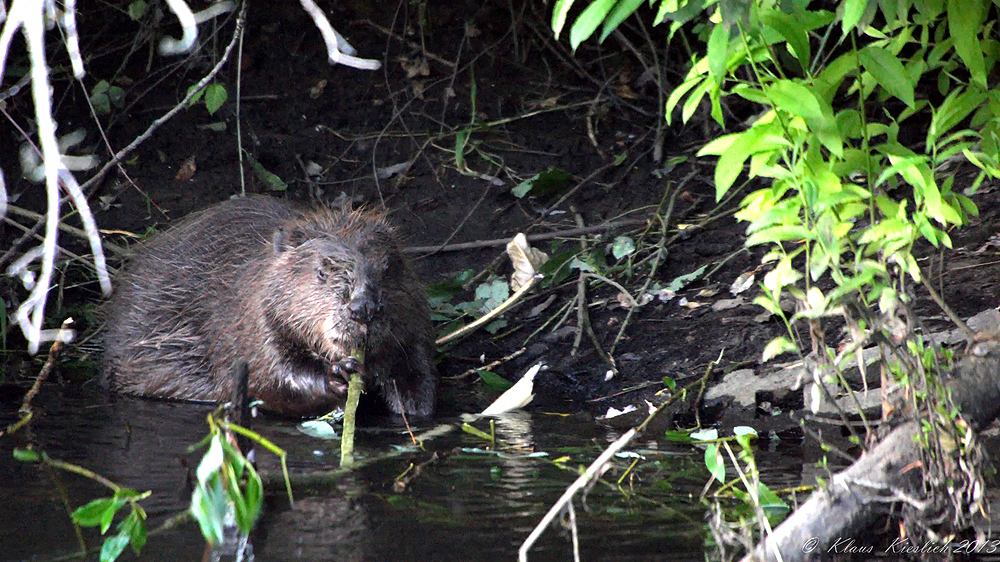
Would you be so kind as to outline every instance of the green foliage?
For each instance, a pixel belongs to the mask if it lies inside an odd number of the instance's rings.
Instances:
[[[99,527],[102,535],[106,535],[118,513],[127,506],[130,513],[118,523],[115,534],[105,539],[99,557],[100,562],[112,562],[118,558],[128,545],[137,556],[147,541],[146,513],[138,502],[150,496],[150,491],[140,493],[134,490],[122,487],[82,467],[50,458],[43,452],[39,452],[32,449],[15,449],[13,453],[14,458],[21,462],[43,462],[51,468],[56,468],[86,477],[105,485],[113,491],[113,496],[109,498],[98,498],[78,508],[71,513],[71,519],[75,525],[86,527]]]
[[[123,106],[124,91],[120,87],[111,85],[107,80],[100,80],[94,87],[91,92],[90,101],[93,106],[95,113],[99,115],[106,115],[110,113],[112,106],[119,108]]]
[[[197,483],[192,495],[190,511],[199,524],[202,534],[210,545],[219,545],[223,539],[223,530],[229,520],[234,520],[239,533],[249,533],[260,511],[263,500],[263,485],[255,469],[227,438],[225,430],[211,422],[211,433],[208,439],[208,448],[196,471]]]
[[[573,176],[562,170],[553,168],[539,173],[511,188],[511,194],[518,198],[522,198],[526,195],[530,194],[536,197],[544,197],[565,191],[569,186]]]
[[[128,16],[134,21],[139,21],[145,14],[148,8],[148,4],[143,0],[135,0],[128,5]]]
[[[209,114],[214,114],[225,102],[228,98],[228,94],[224,85],[217,83],[213,83],[198,91],[189,101],[189,107],[192,107],[204,98],[204,103]],[[188,92],[194,88],[192,85]]]
[[[137,502],[149,496],[151,492],[141,494],[129,489],[120,489],[110,498],[99,498],[75,510],[71,515],[73,522],[78,525],[86,527],[100,527],[102,535],[106,534],[119,510],[128,505],[131,511],[117,526],[117,533],[107,538],[103,544],[99,558],[101,562],[115,561],[129,544],[137,556],[147,541],[146,513]]]
[[[460,327],[460,322],[466,318],[476,319],[491,311],[506,300],[510,295],[509,284],[503,279],[498,278],[480,284],[475,287],[473,300],[453,303],[465,290],[464,285],[474,279],[474,271],[466,270],[451,279],[429,286],[427,290],[432,313],[432,320],[439,322],[449,322],[442,332],[447,333]],[[500,318],[484,327],[492,334],[507,326],[507,320]]]
[[[512,387],[513,383],[491,371],[479,370],[477,372],[484,384],[488,387],[502,392]]]
[[[779,3],[757,0],[744,4],[653,0],[658,7],[657,21],[673,20],[672,32],[691,18],[693,7],[704,14],[693,29],[705,46],[681,84],[668,97],[666,115],[678,110],[686,122],[707,99],[712,118],[725,128],[723,104],[740,98],[764,109],[756,119],[741,130],[718,137],[701,149],[699,156],[718,156],[714,182],[719,199],[742,177],[766,180],[766,186],[747,194],[736,217],[749,223],[747,244],[769,246],[765,261],[774,263],[755,302],[782,318],[789,327],[789,337],[773,341],[764,353],[767,358],[802,347],[790,325],[797,320],[813,321],[842,312],[846,300],[885,306],[884,292],[899,296],[906,277],[921,282],[921,271],[911,251],[920,238],[936,246],[951,247],[950,229],[966,224],[978,211],[967,195],[954,191],[953,177],[940,171],[953,160],[966,160],[982,170],[968,192],[973,191],[986,175],[1000,176],[997,165],[1000,134],[1000,94],[989,89],[986,81],[1000,58],[1000,44],[990,35],[1000,22],[989,2],[906,0],[891,3],[844,0],[831,12],[801,0]],[[603,24],[606,30],[620,24],[623,9],[634,11],[638,4],[622,1],[592,3],[573,24],[573,47]],[[572,0],[557,3],[552,27],[558,34]],[[797,312],[788,319],[777,304],[784,294],[798,301]],[[815,284],[826,276],[835,288],[824,294]],[[923,138],[907,138],[902,131],[922,128],[927,131]]]
[[[250,164],[259,180],[263,182],[271,191],[286,191],[288,186],[280,177],[266,168],[247,151],[245,149],[243,152]]]

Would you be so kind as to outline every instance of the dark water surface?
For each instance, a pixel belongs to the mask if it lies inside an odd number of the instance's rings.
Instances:
[[[454,427],[427,441],[423,451],[412,448],[403,428],[364,428],[358,435],[359,458],[372,461],[356,471],[336,479],[322,476],[339,465],[339,442],[307,437],[288,420],[261,419],[255,429],[287,451],[297,499],[293,510],[278,490],[269,491],[265,513],[251,539],[256,560],[516,561],[518,548],[539,520],[576,477],[578,468],[586,466],[621,433],[584,418],[534,413],[497,419],[497,438],[516,446],[490,451],[485,442]],[[149,530],[187,508],[182,491],[186,470],[178,459],[188,457],[192,471],[201,455],[186,455],[185,448],[205,436],[208,407],[196,404],[159,402],[86,393],[73,396],[39,396],[37,416],[28,429],[0,439],[0,560],[49,560],[79,552],[78,542],[53,477],[42,465],[18,463],[11,456],[13,448],[33,443],[54,458],[77,464],[139,491],[152,490],[153,495],[142,502],[149,515]],[[647,438],[626,449],[633,457],[616,458],[610,471],[588,492],[585,503],[575,500],[581,557],[584,561],[704,560],[705,509],[696,499],[707,479],[702,451]],[[205,546],[192,520],[176,528],[152,535],[142,553],[142,560],[201,560]],[[573,560],[568,531],[549,528],[529,554],[529,560]],[[102,487],[74,474],[57,473],[72,508],[111,494]],[[279,467],[275,456],[258,450],[261,473],[275,474]],[[403,490],[393,489],[396,476],[426,462]],[[803,470],[800,464],[778,472],[797,485]],[[414,429],[418,433],[458,421],[438,419]],[[83,531],[89,547],[99,546],[101,539],[92,528]],[[636,454],[645,459],[618,485]],[[0,417],[4,426],[15,418],[9,406]],[[474,425],[488,431],[488,422],[481,420]],[[135,558],[127,550],[122,560]],[[434,451],[442,456],[431,462]]]

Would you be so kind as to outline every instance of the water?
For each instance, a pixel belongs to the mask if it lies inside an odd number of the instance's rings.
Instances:
[[[326,475],[339,465],[339,442],[322,441],[297,432],[294,421],[263,419],[255,428],[288,452],[297,500],[292,510],[279,489],[269,490],[265,513],[251,537],[256,560],[467,561],[516,560],[518,548],[545,513],[577,476],[620,432],[583,418],[531,413],[497,420],[497,437],[509,445],[490,451],[487,443],[454,427],[441,431],[440,424],[458,424],[457,420],[438,419],[413,429],[418,433],[438,427],[441,436],[427,441],[423,449],[398,450],[411,444],[403,428],[366,428],[359,431],[357,456],[367,465],[337,479]],[[84,466],[126,486],[154,494],[141,503],[148,512],[150,530],[187,508],[182,491],[187,469],[179,459],[187,458],[192,471],[200,455],[186,455],[186,447],[205,436],[208,406],[105,396],[94,391],[71,395],[40,395],[35,419],[26,431],[0,438],[0,560],[50,560],[80,552],[78,542],[53,478],[43,466],[13,461],[11,450],[33,443],[54,458]],[[616,458],[602,480],[574,503],[582,560],[616,561],[659,560],[704,560],[705,507],[696,500],[707,478],[702,451],[647,438],[625,449],[645,458],[619,483],[634,458]],[[176,528],[152,534],[141,555],[142,560],[201,560],[205,547],[195,524],[189,521]],[[573,560],[569,533],[560,525],[548,529],[528,554],[531,561]],[[58,472],[71,509],[109,494],[102,486],[70,473]],[[272,481],[280,466],[274,456],[258,450],[260,469]],[[800,460],[780,476],[798,485],[803,467]],[[92,528],[83,530],[88,547],[98,546],[102,540]],[[0,416],[4,427],[15,418],[9,405]],[[397,476],[405,473],[408,480],[402,490],[393,486]],[[475,426],[488,432],[488,422],[480,421]]]

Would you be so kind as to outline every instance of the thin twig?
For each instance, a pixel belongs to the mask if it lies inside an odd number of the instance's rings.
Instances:
[[[471,323],[451,333],[436,340],[436,345],[440,346],[450,342],[461,338],[489,322],[498,315],[504,312],[515,304],[537,284],[542,276],[535,276],[528,282],[501,304],[482,317]]]
[[[526,352],[527,348],[523,347],[506,356],[481,366],[470,369],[458,375],[450,377],[441,377],[450,380],[458,380],[475,374],[480,371],[489,371],[500,365],[510,361],[522,355]]]
[[[536,526],[532,532],[518,550],[519,562],[527,562],[527,552],[552,522],[562,511],[567,503],[571,502],[576,492],[584,488],[598,473],[607,461],[630,442],[637,434],[638,430],[634,428],[628,430],[601,454],[567,489]]]
[[[622,227],[643,225],[648,223],[648,219],[626,219],[618,221],[614,221],[599,225],[561,230],[552,232],[526,235],[529,242],[535,242],[560,238],[567,238],[581,235],[607,231]],[[415,246],[404,249],[404,253],[413,254],[420,254],[459,251],[505,246],[511,240],[507,238],[460,243],[442,246]]]
[[[650,272],[642,288],[639,292],[640,297],[646,293],[656,274],[666,249],[666,235],[677,195],[681,192],[686,184],[697,174],[697,170],[692,170],[685,178],[674,187],[670,196],[666,212],[661,222],[660,237],[657,246],[654,260],[650,267]],[[628,326],[632,316],[640,307],[630,307],[610,349],[609,353],[613,356],[617,346],[623,337],[625,331]]]
[[[954,311],[935,290],[932,285],[928,280],[927,276],[921,272],[921,283],[928,292],[930,297],[944,312],[949,318],[962,332],[965,336],[966,340],[970,344],[975,341],[975,333]]]
[[[60,334],[50,347],[47,359],[45,364],[37,376],[32,386],[26,394],[18,411],[20,418],[17,422],[7,427],[6,432],[0,432],[0,436],[15,432],[29,422],[33,416],[31,402],[40,390],[42,385],[56,366],[65,342],[72,341],[72,332],[71,327],[73,323],[72,318],[66,318],[60,328]]]

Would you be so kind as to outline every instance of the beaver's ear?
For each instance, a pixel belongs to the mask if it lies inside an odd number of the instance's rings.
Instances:
[[[283,228],[277,228],[273,234],[272,239],[272,245],[274,254],[277,255],[282,253],[289,249],[291,240],[291,234]]]

